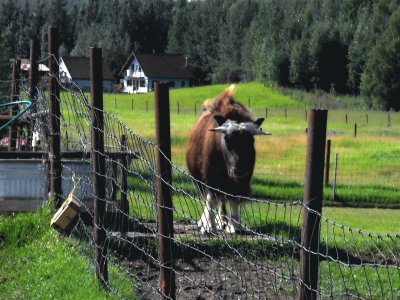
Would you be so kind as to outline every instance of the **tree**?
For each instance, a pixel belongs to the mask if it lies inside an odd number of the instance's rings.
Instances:
[[[347,91],[347,66],[348,62],[347,57],[347,46],[340,41],[339,33],[331,28],[329,23],[321,23],[316,26],[311,38],[309,47],[311,62],[311,70],[313,75],[312,82],[316,88],[318,88],[328,92],[333,89],[338,92],[343,93]]]
[[[361,79],[361,90],[363,94],[373,99],[376,104],[381,105],[386,109],[400,110],[400,31],[400,6],[393,13],[389,19],[388,26],[381,37],[373,48],[369,57],[366,63],[366,67]]]
[[[11,55],[10,50],[7,44],[8,44],[4,38],[3,38],[1,39],[0,40],[0,80],[6,80],[10,79],[11,70],[10,69],[10,61]]]
[[[187,4],[187,0],[179,0],[175,5],[173,10],[173,14],[172,21],[170,29],[168,33],[168,42],[167,51],[170,53],[175,53],[186,54],[187,52],[186,48],[188,47],[186,42],[188,37],[188,29],[190,21],[190,13],[189,9],[190,4]]]
[[[309,43],[310,43],[309,39],[303,38],[296,41],[293,46],[290,57],[290,82],[296,87],[303,89],[310,90],[312,87],[312,76],[310,62]]]
[[[352,41],[350,42],[348,56],[349,60],[348,67],[348,87],[350,92],[354,94],[358,94],[360,90],[361,77],[365,67],[365,63],[370,50],[371,44],[371,37],[369,34],[369,20],[371,16],[371,12],[367,8],[362,8],[359,13],[357,25]]]
[[[142,0],[139,10],[137,32],[134,39],[137,44],[138,51],[144,53],[156,52],[157,53],[165,53],[168,42],[168,33],[172,19],[170,12],[173,6],[173,0]]]
[[[219,44],[217,48],[218,50],[218,63],[214,71],[213,78],[213,83],[224,82],[238,82],[246,79],[246,73],[249,74],[249,70],[245,70],[244,66],[248,65],[248,57],[242,57],[244,43],[248,29],[257,13],[258,7],[257,2],[250,0],[245,1],[234,1],[229,7],[227,12],[226,21],[222,26],[220,30]]]

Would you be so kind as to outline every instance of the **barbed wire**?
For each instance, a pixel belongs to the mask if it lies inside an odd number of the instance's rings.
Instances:
[[[300,278],[299,258],[301,250],[318,258],[319,266],[319,287],[315,291],[320,298],[354,298],[358,299],[395,298],[400,296],[400,234],[377,234],[341,225],[319,213],[310,209],[299,200],[285,202],[247,197],[237,197],[212,188],[190,176],[187,171],[169,161],[172,168],[172,185],[157,176],[156,158],[160,150],[154,142],[143,139],[119,120],[117,116],[104,111],[104,131],[105,153],[100,153],[106,159],[105,190],[106,215],[102,222],[105,226],[108,252],[106,259],[132,280],[133,292],[143,299],[154,299],[162,294],[159,281],[161,262],[157,241],[161,236],[157,228],[158,206],[156,199],[156,183],[158,179],[169,185],[173,200],[174,232],[173,238],[175,262],[172,267],[176,280],[176,299],[196,298],[201,299],[242,299],[295,298],[304,283]],[[90,272],[97,268],[93,259],[96,244],[93,235],[92,175],[94,171],[91,160],[91,112],[90,95],[83,92],[74,84],[66,85],[56,78],[61,91],[58,100],[60,104],[61,146],[63,152],[81,151],[81,158],[62,160],[62,183],[63,199],[76,186],[75,194],[81,204],[79,217],[68,227],[68,236],[73,239],[83,255],[92,262]],[[235,198],[242,203],[240,210],[242,232],[231,234],[221,230],[202,235],[197,224],[203,211],[205,194],[204,189],[220,198]],[[26,116],[32,130],[39,131],[45,141],[50,134],[48,118],[48,91],[39,88],[35,101],[38,115]],[[314,252],[302,245],[301,240],[302,215],[305,211],[318,217],[321,221],[319,227],[321,234],[318,251]],[[301,182],[303,175],[298,173],[306,163],[292,161],[285,171],[279,171],[278,161],[255,173],[272,179],[286,177],[294,181]],[[131,298],[118,285],[111,273],[106,285],[118,298]],[[48,143],[41,143],[42,150],[48,151]],[[21,95],[28,92],[23,84]],[[353,157],[347,159],[354,162]]]

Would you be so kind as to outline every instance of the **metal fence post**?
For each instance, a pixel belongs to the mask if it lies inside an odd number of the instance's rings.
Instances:
[[[329,184],[329,179],[330,165],[330,161],[331,145],[331,141],[329,138],[327,141],[326,151],[325,168],[325,186],[328,186]]]
[[[333,191],[333,200],[336,201],[337,199],[336,191],[337,187],[337,177],[338,163],[339,155],[340,154],[336,153],[335,158],[334,170],[334,174]]]
[[[48,63],[49,71],[49,124],[50,131],[49,144],[49,152],[50,192],[54,199],[55,207],[58,208],[62,205],[62,170],[60,150],[60,102],[58,82],[57,82],[59,70],[58,65],[59,52],[58,29],[55,27],[48,27],[48,45],[49,59]]]
[[[92,150],[93,180],[94,212],[94,231],[95,253],[96,275],[103,288],[108,289],[107,246],[106,242],[105,217],[106,191],[105,168],[104,141],[103,91],[102,84],[102,48],[90,48],[90,71],[91,87],[92,109],[92,126],[91,130]]]
[[[160,269],[161,275],[160,288],[163,299],[175,299],[175,281],[174,264],[173,249],[174,245],[173,240],[173,221],[172,194],[169,186],[172,182],[171,163],[170,165],[171,155],[170,122],[169,93],[169,87],[167,83],[155,83],[154,89],[155,95],[156,132],[159,151],[157,151],[157,207],[160,261]]]
[[[304,191],[303,208],[301,242],[302,246],[300,252],[300,274],[302,283],[300,290],[299,299],[317,299],[319,260],[318,255],[320,236],[320,214],[322,210],[322,198],[324,174],[324,156],[326,139],[327,117],[327,110],[316,110],[314,109],[309,111],[308,120],[308,139]]]
[[[122,171],[121,172],[121,192],[120,207],[122,216],[121,217],[121,222],[120,226],[121,234],[125,235],[128,231],[129,219],[129,204],[127,196],[128,190],[128,167],[129,161],[128,154],[122,156],[121,161],[121,167]],[[125,135],[121,135],[121,151],[122,153],[127,151],[127,139]]]

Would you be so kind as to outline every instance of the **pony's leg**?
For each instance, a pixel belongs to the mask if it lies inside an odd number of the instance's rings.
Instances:
[[[239,212],[239,208],[240,202],[236,200],[229,200],[229,203],[231,207],[231,217],[225,229],[226,232],[229,233],[234,233],[239,232],[241,231],[243,227],[241,224],[241,222]]]
[[[216,218],[215,214],[217,203],[217,199],[210,194],[212,193],[207,193],[205,206],[204,209],[203,213],[199,221],[198,222],[198,228],[199,226],[201,234],[207,233],[216,232]]]
[[[224,202],[222,199],[220,202],[220,204],[218,208],[218,213],[216,217],[217,229],[220,230],[224,230],[228,224],[228,219],[226,207],[226,202],[224,198]]]

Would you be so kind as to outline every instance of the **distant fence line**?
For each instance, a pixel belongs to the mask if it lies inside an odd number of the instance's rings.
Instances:
[[[399,296],[400,276],[400,235],[392,234],[378,235],[342,226],[324,217],[322,213],[322,196],[327,110],[312,110],[307,118],[308,136],[305,171],[305,188],[303,201],[276,203],[270,200],[246,199],[248,203],[241,208],[244,233],[233,236],[222,231],[208,235],[200,235],[196,224],[203,207],[203,196],[196,187],[204,185],[170,162],[168,136],[159,137],[156,143],[144,140],[114,116],[103,110],[101,84],[101,49],[91,49],[91,72],[92,76],[91,103],[83,92],[67,89],[59,95],[57,89],[64,89],[55,72],[49,74],[50,102],[47,91],[37,89],[33,80],[30,87],[38,92],[31,98],[36,104],[37,113],[50,113],[43,120],[31,118],[31,130],[39,130],[48,140],[44,145],[44,153],[49,153],[49,186],[57,207],[63,199],[61,185],[63,179],[72,182],[79,191],[86,182],[93,185],[92,201],[82,201],[81,213],[68,229],[69,236],[89,254],[98,280],[103,288],[122,298],[126,295],[122,287],[114,284],[114,274],[108,267],[110,263],[114,264],[130,278],[135,291],[143,298],[184,299],[192,297],[211,298],[227,298],[244,297],[258,299],[285,297],[304,299],[329,298],[395,298]],[[72,178],[62,176],[63,163],[62,156],[73,151],[81,156],[78,160],[88,165],[91,176],[79,178],[76,172]],[[168,88],[161,84],[157,95],[163,104],[168,103]],[[49,51],[50,65],[58,55],[58,46]],[[165,120],[169,119],[169,111],[158,106],[157,115],[165,114]],[[165,130],[166,123],[157,125]]]
[[[337,136],[350,136],[354,137],[361,136],[388,136],[399,137],[400,133],[397,129],[400,124],[400,113],[396,112],[372,111],[354,111],[342,109],[334,109],[330,111],[329,124],[340,125],[339,128],[329,127],[328,135]],[[272,121],[280,123],[291,122],[295,119],[299,120],[303,120],[305,125],[304,132],[306,131],[307,117],[307,108],[281,107],[283,108],[250,108],[254,115],[265,118],[269,121]],[[171,103],[170,108],[171,113],[179,115],[182,114],[188,115],[189,114],[200,115],[202,111],[201,103],[193,103],[191,108],[181,105],[179,101],[174,102],[176,103]],[[132,98],[130,101],[130,105],[129,109],[132,111],[154,111],[154,108],[149,106],[150,100],[146,100],[136,101]],[[117,97],[114,95],[114,107],[116,110],[119,106]]]

